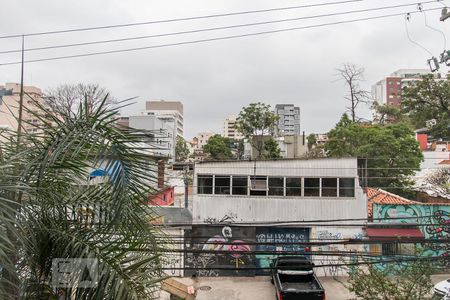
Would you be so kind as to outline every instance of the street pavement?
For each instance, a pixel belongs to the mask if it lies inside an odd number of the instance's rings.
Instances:
[[[188,285],[193,285],[197,291],[197,300],[275,300],[275,291],[274,287],[270,282],[270,277],[205,277],[196,279],[186,278],[175,278]],[[339,282],[346,282],[347,277],[320,277],[319,279],[323,286],[326,292],[326,300],[344,300],[352,298],[350,292]],[[435,283],[450,278],[450,274],[445,274],[441,275],[433,275],[431,280]],[[169,300],[168,294],[162,293],[160,300]]]

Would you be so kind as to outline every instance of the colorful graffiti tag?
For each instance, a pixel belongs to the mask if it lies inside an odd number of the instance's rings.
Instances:
[[[259,251],[284,252],[284,251],[305,253],[305,246],[299,243],[304,243],[309,241],[309,229],[305,228],[271,228],[263,227],[261,228],[256,228],[256,242],[261,243],[256,246],[256,250]],[[256,263],[257,267],[264,268],[270,267],[271,261],[279,255],[267,254],[256,254]],[[266,274],[270,271],[266,269],[267,270],[259,270],[257,274]]]
[[[421,231],[426,239],[446,239],[450,237],[450,205],[434,205],[424,204],[402,205],[388,205],[374,204],[373,209],[373,217],[376,219],[380,218],[384,222],[393,222],[414,223],[418,224]],[[450,254],[450,247],[445,243],[422,243],[419,248],[425,256],[439,256],[447,258]],[[394,220],[389,220],[389,218],[398,218]],[[399,218],[406,218],[404,219],[397,219]],[[448,265],[448,260],[446,260]]]
[[[207,226],[196,226],[186,236],[186,249],[195,251],[185,253],[185,265],[187,268],[185,274],[189,276],[195,274],[201,276],[249,276],[254,275],[254,262],[253,247],[250,243],[254,240],[255,232],[254,227]],[[197,252],[194,250],[202,250],[206,252]]]

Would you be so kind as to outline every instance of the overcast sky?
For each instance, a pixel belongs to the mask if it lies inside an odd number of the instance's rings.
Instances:
[[[198,132],[207,130],[221,133],[222,121],[227,115],[238,114],[241,108],[251,102],[261,101],[273,105],[280,103],[293,103],[301,107],[301,130],[318,133],[327,131],[333,127],[345,110],[346,89],[342,82],[336,81],[335,68],[347,61],[364,67],[366,80],[362,86],[370,91],[371,85],[399,68],[427,68],[426,61],[431,55],[407,39],[404,15],[389,18],[226,40],[98,56],[25,64],[25,84],[38,86],[44,90],[66,83],[97,83],[109,90],[118,99],[138,97],[135,104],[123,111],[123,115],[137,114],[143,109],[145,100],[161,99],[182,101],[184,105],[185,125],[185,138],[190,139]],[[200,0],[167,1],[79,0],[75,1],[33,0],[2,0],[1,4],[0,35],[17,34],[167,19],[331,2],[340,0],[280,0],[276,1]],[[155,34],[300,17],[400,4],[413,4],[411,0],[367,0],[353,3],[188,21],[62,34],[27,37],[26,48]],[[31,59],[146,46],[187,41],[340,21],[386,14],[417,11],[416,5],[408,7],[256,26],[98,45],[30,52],[26,53],[26,59]],[[429,25],[449,33],[450,19],[439,23],[440,9],[422,14],[412,14],[408,26],[411,37],[437,56],[444,50],[444,40],[441,34],[425,27],[425,16]],[[0,82],[20,82],[20,65],[0,66]],[[20,48],[20,39],[0,39],[0,51]],[[20,60],[20,53],[0,55],[0,63]],[[423,9],[438,8],[443,4],[435,2],[423,5]],[[361,108],[360,117],[371,118],[370,110]]]

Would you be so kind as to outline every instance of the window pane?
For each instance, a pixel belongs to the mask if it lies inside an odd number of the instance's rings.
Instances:
[[[198,175],[197,180],[198,188],[197,192],[199,193],[197,194],[212,194],[213,178],[213,176],[211,175]]]
[[[322,197],[337,197],[337,178],[322,178]]]
[[[284,178],[280,177],[282,178],[271,177],[273,178],[269,178],[269,195],[274,196],[283,196],[284,184]]]
[[[354,178],[340,178],[339,181],[339,196],[342,197],[354,197],[355,195],[355,182]]]
[[[248,178],[247,177],[243,177],[233,176],[232,181],[232,194],[235,195],[247,195],[248,182]]]
[[[286,178],[286,196],[301,196],[301,178]]]
[[[215,176],[215,194],[230,194],[230,176]]]
[[[305,178],[304,181],[304,196],[306,197],[310,196],[314,196],[318,197],[320,194],[320,179],[318,178]]]

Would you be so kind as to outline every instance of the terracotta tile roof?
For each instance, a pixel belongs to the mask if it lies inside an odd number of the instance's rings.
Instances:
[[[366,191],[368,199],[368,217],[371,218],[372,216],[372,209],[373,203],[380,204],[399,204],[397,205],[406,204],[423,204],[420,202],[409,200],[398,195],[394,194],[391,193],[381,189],[369,188],[367,188]]]

